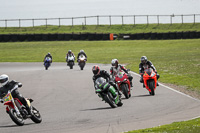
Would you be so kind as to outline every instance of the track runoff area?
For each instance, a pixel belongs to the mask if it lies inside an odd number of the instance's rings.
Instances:
[[[53,63],[48,70],[45,70],[42,62],[40,63],[0,63],[0,74],[7,74],[12,79],[20,82],[24,85],[19,89],[20,93],[25,97],[31,98],[35,101],[31,104],[36,107],[40,112],[43,120],[41,124],[36,124],[29,120],[25,120],[25,125],[21,127],[16,125],[10,118],[6,111],[5,107],[2,103],[0,106],[0,132],[5,133],[15,132],[26,133],[33,133],[37,132],[48,133],[67,133],[65,132],[76,133],[78,132],[83,133],[94,132],[98,133],[107,132],[105,133],[122,132],[140,129],[149,128],[174,122],[188,120],[200,116],[200,101],[196,99],[175,90],[162,84],[155,89],[155,96],[150,96],[149,93],[142,85],[139,81],[139,75],[133,72],[130,73],[133,77],[133,87],[131,91],[132,96],[128,99],[126,99],[122,96],[123,107],[112,108],[98,97],[95,93],[94,85],[92,79],[93,75],[92,70],[92,65],[99,65],[101,69],[105,69],[109,72],[111,65],[97,64],[86,64],[84,70],[80,70],[79,65],[78,67],[77,62],[72,70],[64,63]]]

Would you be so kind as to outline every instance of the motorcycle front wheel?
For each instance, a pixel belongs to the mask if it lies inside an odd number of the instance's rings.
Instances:
[[[112,108],[116,108],[117,107],[114,100],[110,97],[113,97],[111,95],[113,94],[108,95],[110,94],[106,95],[105,94],[103,98]]]
[[[38,110],[34,107],[32,105],[32,115],[31,120],[36,123],[41,123],[42,119],[40,114]]]
[[[128,90],[128,85],[126,84],[122,84],[121,86],[124,96],[125,94],[126,99],[130,98],[129,97]]]
[[[19,126],[23,126],[24,124],[24,120],[22,116],[23,115],[20,115],[18,116],[16,111],[15,110],[11,108],[9,111],[9,115],[12,120]]]
[[[154,90],[155,86],[155,82],[154,81],[150,81],[152,82],[149,82],[149,87],[151,90],[150,96],[151,95],[155,95],[155,91]]]

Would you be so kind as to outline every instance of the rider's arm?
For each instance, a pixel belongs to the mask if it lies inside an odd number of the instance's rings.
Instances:
[[[110,76],[107,71],[103,70],[102,71],[103,73],[106,77],[108,81],[110,80]]]
[[[121,69],[126,73],[128,73],[128,72],[125,67],[120,65]]]
[[[156,71],[156,68],[154,66],[151,61],[146,62],[148,63],[151,68],[155,71]]]
[[[143,74],[142,69],[142,63],[140,63],[139,66],[139,74],[142,75]]]

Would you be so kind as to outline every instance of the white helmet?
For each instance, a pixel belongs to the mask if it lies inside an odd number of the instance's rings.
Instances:
[[[8,75],[4,74],[0,76],[0,82],[2,86],[2,87],[8,83],[9,81],[9,79]]]
[[[80,50],[80,52],[84,52],[84,50]]]

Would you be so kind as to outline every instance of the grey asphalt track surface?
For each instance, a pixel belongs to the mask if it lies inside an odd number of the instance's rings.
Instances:
[[[23,94],[23,96],[34,99],[33,105],[40,111],[43,119],[42,123],[38,124],[33,123],[31,120],[26,120],[24,126],[17,126],[10,118],[6,112],[4,104],[0,104],[0,133],[37,133],[35,132],[44,133],[116,133],[139,129],[148,128],[179,121],[188,120],[200,116],[200,101],[172,90],[167,87],[160,85],[155,92],[155,96],[149,96],[148,92],[139,82],[139,76],[132,73],[134,86],[132,89],[132,97],[129,99],[125,99],[122,96],[124,105],[120,107],[113,109],[99,98],[95,93],[93,85],[91,68],[95,64],[87,64],[82,72],[77,64],[77,63],[71,71],[68,66],[67,68],[66,63],[53,63],[49,70],[45,70],[42,63],[0,63],[0,74],[6,74],[10,76],[10,79],[13,79],[22,83],[23,87],[18,90]],[[99,64],[100,68],[109,71],[110,65],[103,65]]]

